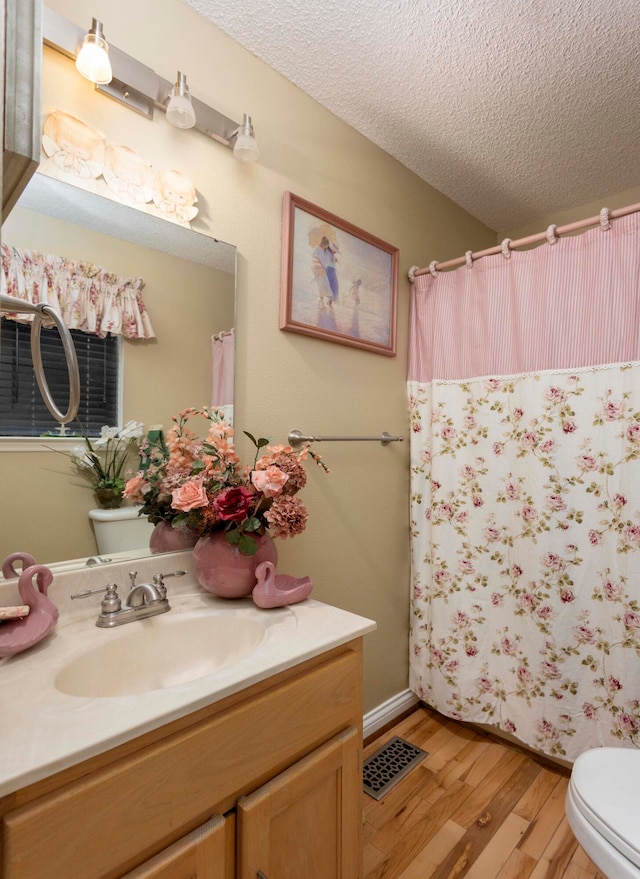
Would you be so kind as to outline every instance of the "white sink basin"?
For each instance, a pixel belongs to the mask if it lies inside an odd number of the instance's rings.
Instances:
[[[96,638],[100,638],[101,643],[77,656],[61,668],[53,681],[57,690],[68,695],[96,698],[128,696],[178,686],[213,673],[250,654],[262,644],[266,634],[266,626],[257,619],[227,614],[189,614],[173,615],[169,613],[125,624],[121,629],[96,630]]]
[[[99,599],[92,605],[71,600],[70,595],[80,590],[101,588],[107,582],[127,583],[130,561],[110,565],[108,575],[99,567],[56,575],[49,594],[60,610],[60,621],[51,634],[33,648],[0,660],[0,798],[142,735],[204,709],[311,658],[373,631],[376,623],[310,598],[291,607],[262,610],[249,600],[228,601],[208,594],[189,576],[171,581],[170,612],[110,629],[95,627]],[[159,556],[136,561],[139,582],[150,582],[158,571]],[[0,607],[21,603],[15,582],[0,583]],[[188,567],[190,556],[186,551],[170,564],[177,569]],[[29,730],[25,734],[25,718],[29,718]]]

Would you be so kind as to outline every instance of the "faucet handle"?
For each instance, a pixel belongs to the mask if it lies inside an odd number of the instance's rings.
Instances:
[[[180,577],[185,575],[189,572],[185,570],[178,570],[168,573],[159,573],[154,575],[153,578],[154,583],[161,585],[164,578],[175,577]]]
[[[188,571],[182,570],[179,570],[168,573],[160,573],[154,574],[152,579],[154,584],[160,592],[162,597],[166,597],[166,587],[164,583],[164,578],[173,577],[181,577],[188,573]]]
[[[117,591],[117,583],[106,585],[106,594],[101,603],[101,613],[103,614],[118,613],[121,609],[121,601]]]
[[[113,583],[101,588],[93,590],[83,590],[77,593],[70,595],[71,599],[85,598],[91,595],[102,593],[106,593],[101,603],[101,613],[114,613],[120,610],[121,606],[121,601],[117,591],[117,584]]]
[[[99,594],[105,592],[109,589],[112,588],[112,584],[109,584],[105,587],[101,587],[97,589],[92,590],[86,589],[70,595],[70,599],[79,599],[88,597],[95,594]],[[117,586],[113,583],[113,588],[114,586],[117,590]]]

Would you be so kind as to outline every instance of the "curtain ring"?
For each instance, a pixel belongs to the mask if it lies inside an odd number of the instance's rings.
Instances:
[[[437,277],[437,273],[436,268],[438,261],[437,260],[433,260],[429,265],[429,270],[433,277]]]
[[[600,226],[602,231],[608,231],[611,227],[610,219],[609,216],[610,212],[608,208],[603,207],[600,212]]]
[[[551,224],[547,229],[546,234],[547,240],[549,245],[553,245],[557,243],[558,239],[556,232],[557,227],[555,224]]]
[[[419,267],[414,265],[408,271],[408,277],[412,285],[415,281],[415,274],[418,270],[419,272]]]
[[[510,259],[511,255],[510,245],[512,240],[507,238],[502,241],[501,246],[502,254],[505,258]]]
[[[471,250],[469,250],[465,252],[465,257],[467,268],[470,269],[473,267],[473,255]]]

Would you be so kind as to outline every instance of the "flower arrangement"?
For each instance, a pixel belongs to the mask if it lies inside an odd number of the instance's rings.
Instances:
[[[99,500],[106,495],[113,498],[110,504],[118,506],[122,500],[126,482],[125,477],[125,467],[133,446],[143,435],[145,426],[141,423],[131,420],[121,428],[102,426],[100,437],[91,440],[83,430],[83,445],[74,447],[70,456],[73,464],[81,475],[89,479]]]
[[[265,533],[282,538],[292,537],[305,530],[308,512],[297,495],[306,483],[307,477],[302,462],[309,456],[328,473],[320,458],[305,445],[299,452],[282,445],[270,446],[267,438],[256,438],[244,431],[257,450],[252,466],[243,466],[235,450],[233,439],[234,431],[217,409],[205,407],[200,409],[188,408],[172,417],[173,424],[165,439],[161,434],[141,445],[141,467],[137,474],[127,482],[124,493],[131,501],[142,505],[140,515],[145,515],[153,523],[168,521],[176,528],[185,527],[198,536],[224,530],[227,541],[245,555],[254,555],[257,550],[256,537]],[[193,416],[204,417],[209,423],[207,435],[201,440],[186,424]]]

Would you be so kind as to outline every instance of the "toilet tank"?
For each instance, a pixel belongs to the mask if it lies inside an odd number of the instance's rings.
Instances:
[[[91,509],[89,513],[96,539],[98,551],[100,555],[138,549],[148,549],[150,536],[154,526],[144,517],[138,517],[140,506],[125,506],[115,509]]]

